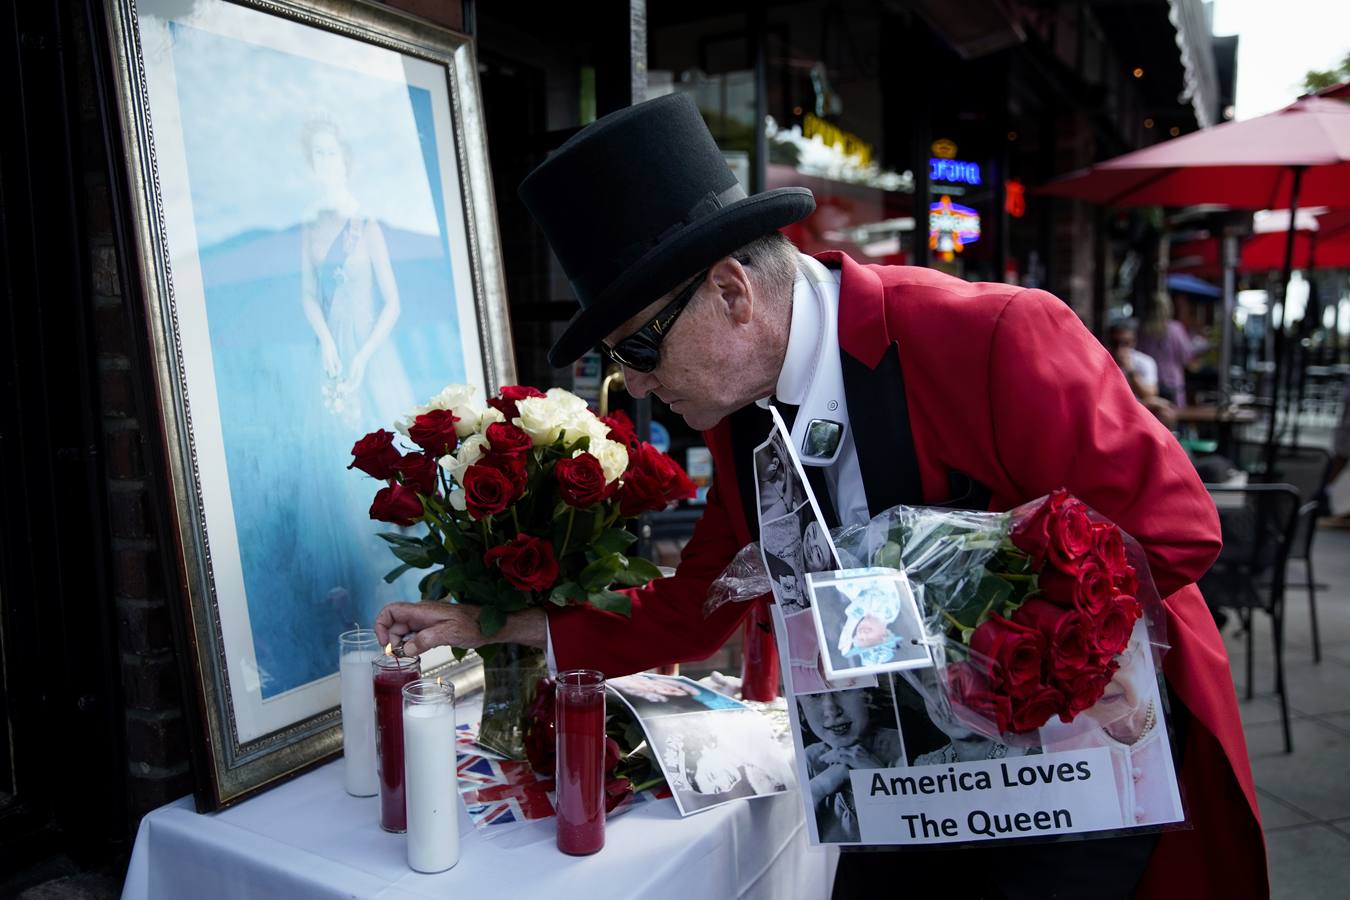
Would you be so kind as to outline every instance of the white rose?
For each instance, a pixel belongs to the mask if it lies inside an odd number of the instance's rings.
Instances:
[[[565,444],[570,446],[584,437],[589,438],[593,446],[597,440],[602,440],[607,437],[608,429],[587,408],[580,412],[570,412],[564,422],[562,436]]]
[[[478,407],[475,398],[477,390],[473,385],[453,384],[445,387],[428,402],[427,409],[448,409],[454,411],[458,416],[460,407],[469,404]]]
[[[451,507],[457,511],[462,512],[466,511],[467,507],[465,493],[461,490],[456,490],[449,493],[448,501]]]
[[[470,385],[449,385],[443,389],[426,404],[418,406],[395,423],[396,430],[406,436],[417,417],[433,410],[451,410],[460,421],[456,422],[456,433],[461,440],[477,430],[478,419],[481,414],[481,407],[473,400],[477,389]]]
[[[484,454],[488,445],[487,437],[480,434],[473,434],[461,443],[453,458],[449,457],[443,458],[441,464],[455,481],[462,485],[464,471],[479,460]]]
[[[622,476],[628,467],[629,457],[625,444],[602,438],[598,440],[592,440],[589,451],[600,462],[607,484],[612,483]]]
[[[516,405],[519,415],[513,422],[530,436],[535,446],[548,445],[557,440],[567,421],[557,402],[548,397],[538,398],[531,397],[519,400]]]
[[[483,411],[480,418],[478,430],[485,433],[489,425],[499,423],[505,422],[505,415],[498,409],[489,407]]]
[[[560,388],[551,388],[546,391],[546,399],[559,407],[566,413],[577,414],[589,410],[586,402],[575,394]]]

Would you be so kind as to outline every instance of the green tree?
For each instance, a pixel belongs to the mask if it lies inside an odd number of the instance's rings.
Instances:
[[[1306,93],[1313,93],[1346,81],[1350,81],[1350,53],[1347,53],[1337,69],[1325,70],[1310,70],[1305,74],[1304,88]]]

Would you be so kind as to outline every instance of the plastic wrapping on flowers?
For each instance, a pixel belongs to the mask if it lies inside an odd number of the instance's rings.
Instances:
[[[899,672],[925,698],[935,714],[953,719],[985,737],[1023,746],[1035,745],[1037,729],[1055,715],[1066,723],[1100,699],[1117,668],[1137,620],[1143,615],[1158,665],[1167,646],[1162,605],[1151,578],[1141,546],[1116,525],[1062,490],[1002,514],[923,507],[895,506],[864,523],[832,532],[842,568],[881,567],[905,571],[918,599],[934,668]],[[713,585],[704,611],[710,612],[724,603],[759,598],[771,588],[755,544],[743,550]]]

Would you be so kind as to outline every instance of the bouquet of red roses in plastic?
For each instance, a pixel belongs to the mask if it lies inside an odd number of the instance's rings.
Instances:
[[[630,612],[630,599],[613,588],[641,586],[660,575],[655,565],[625,552],[637,538],[625,528],[628,519],[695,495],[695,487],[675,460],[636,438],[631,421],[620,412],[601,420],[580,398],[564,390],[508,386],[480,405],[471,386],[453,384],[395,426],[404,440],[381,428],[355,443],[351,465],[382,482],[369,511],[371,518],[400,526],[425,525],[426,534],[382,533],[400,564],[384,578],[389,583],[411,569],[430,569],[418,586],[421,598],[479,605],[481,633],[489,637],[501,629],[509,613],[549,603],[561,606],[583,604],[622,614]]]
[[[905,570],[919,600],[938,674],[935,685],[914,684],[963,723],[991,738],[1032,732],[1056,715],[1066,723],[1101,699],[1146,605],[1158,602],[1140,547],[1119,528],[1063,490],[1004,513],[967,512],[933,508],[897,507],[856,528],[846,530],[836,539],[844,564],[879,566]],[[1160,628],[1161,616],[1150,616],[1152,626]]]

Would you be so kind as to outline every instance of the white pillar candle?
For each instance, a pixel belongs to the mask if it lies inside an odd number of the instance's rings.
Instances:
[[[416,684],[405,687],[404,736],[407,824],[407,851],[410,868],[420,872],[439,872],[454,866],[459,860],[459,823],[454,709],[452,702],[409,702],[409,692]]]
[[[341,708],[343,732],[344,770],[345,790],[351,795],[360,797],[375,796],[379,791],[375,736],[374,694],[371,673],[372,660],[379,654],[377,650],[358,649],[345,651],[340,658]]]

